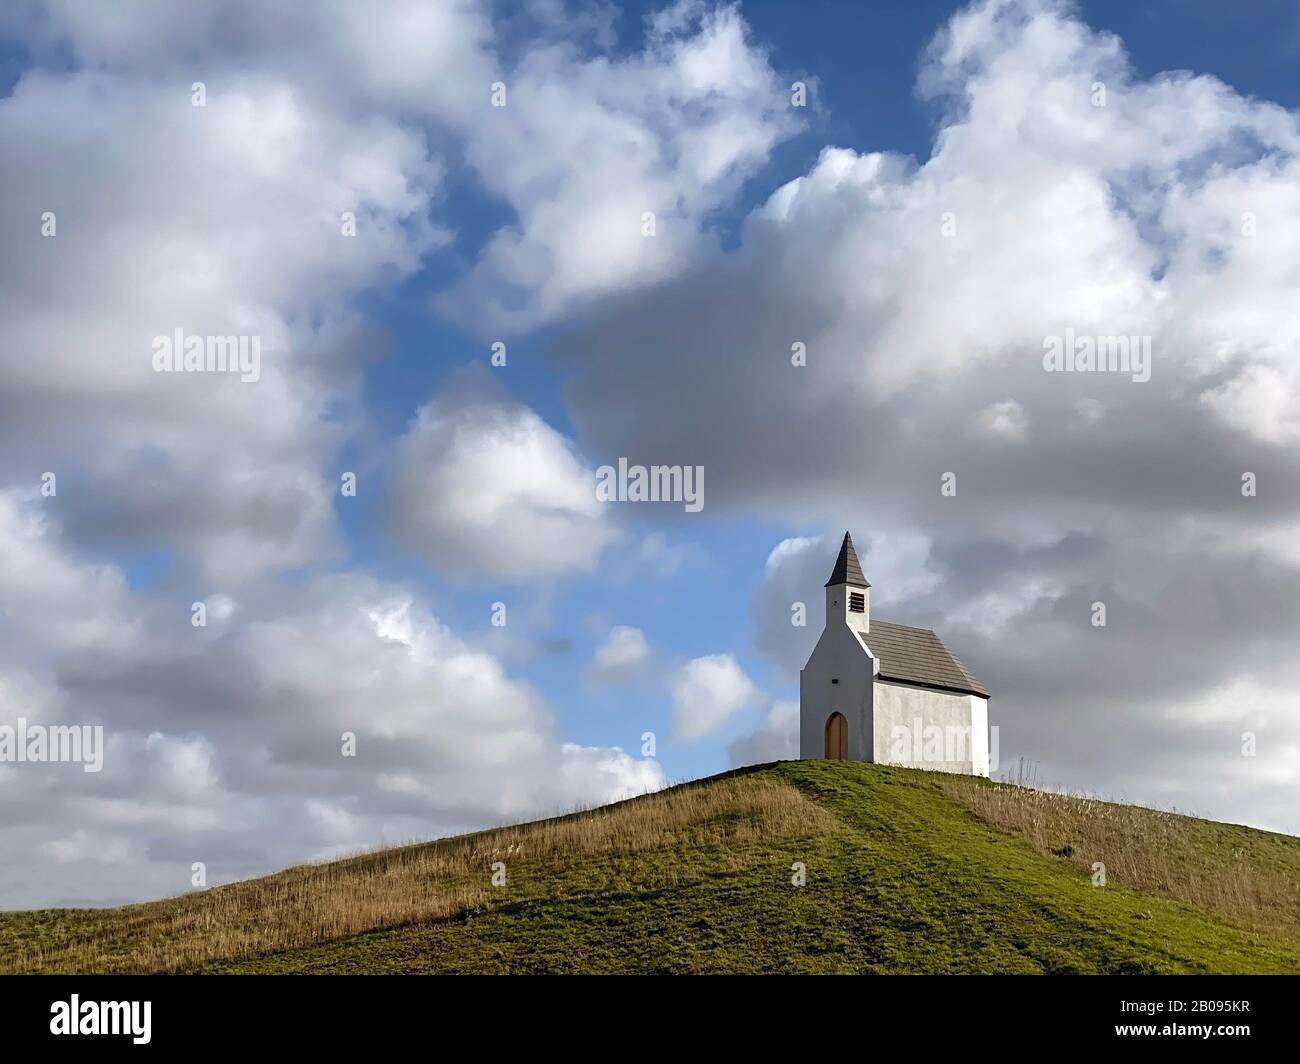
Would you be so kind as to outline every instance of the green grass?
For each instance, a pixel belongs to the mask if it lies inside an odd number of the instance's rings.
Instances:
[[[1139,891],[1112,872],[1105,887],[1093,887],[1086,858],[1051,856],[1038,836],[992,823],[951,776],[867,764],[813,761],[783,763],[707,780],[585,814],[318,866],[167,901],[115,910],[0,914],[0,970],[172,970],[226,972],[863,972],[900,973],[1300,972],[1300,921],[1274,891],[1263,908],[1236,908],[1178,900],[1178,890],[1153,880]],[[1185,871],[1212,877],[1255,851],[1270,854],[1270,878],[1300,870],[1300,839],[1126,807],[1125,831],[1143,832],[1144,817],[1165,818],[1159,839]],[[389,926],[339,931],[337,916],[314,900],[325,885],[339,906],[397,882],[408,904]],[[285,924],[303,923],[294,945],[260,949],[255,928],[280,903]],[[1062,832],[1078,830],[1079,799],[1059,799]],[[505,860],[507,885],[490,886],[490,863]],[[431,901],[426,916],[409,907],[411,892]],[[792,885],[794,862],[806,866],[806,885]],[[248,928],[233,936],[227,928],[243,919]]]

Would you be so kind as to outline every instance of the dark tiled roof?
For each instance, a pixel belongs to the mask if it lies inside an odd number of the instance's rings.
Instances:
[[[829,587],[839,584],[868,588],[871,586],[864,576],[849,533],[846,532],[831,576],[824,586]]]
[[[878,621],[872,617],[863,639],[880,663],[879,678],[980,695],[988,698],[988,692],[947,648],[932,630]]]

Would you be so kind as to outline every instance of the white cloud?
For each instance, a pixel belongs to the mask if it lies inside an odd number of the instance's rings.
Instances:
[[[586,747],[566,742],[561,748],[559,789],[557,799],[560,810],[606,804],[664,788],[666,784],[665,776],[657,761],[650,758],[635,759],[617,747],[609,748]]]
[[[152,2],[113,11],[113,17],[77,0],[20,4],[0,14],[0,21],[52,65],[69,53],[85,65],[111,74],[187,86],[201,69],[215,98],[240,71],[274,71],[314,106],[352,119],[368,114],[398,114],[427,126],[438,143],[468,161],[487,191],[510,206],[515,220],[492,237],[471,274],[437,301],[443,311],[481,330],[521,329],[601,294],[661,279],[680,267],[705,238],[706,221],[801,123],[785,83],[750,37],[738,8],[684,0],[649,17],[643,51],[628,56],[615,52],[609,11],[557,13],[551,5],[533,4],[518,16],[531,36],[521,50],[493,25],[492,5],[470,0],[389,0],[360,7],[348,0],[267,4],[252,0],[196,0],[184,9]],[[507,89],[507,106],[491,107],[491,86],[500,81]],[[642,237],[642,214],[657,215],[656,235]]]
[[[182,737],[165,735],[158,730],[148,735],[144,743],[145,749],[156,761],[155,777],[180,793],[197,794],[214,785],[216,781],[213,769],[215,751],[210,743],[201,736]]]
[[[674,575],[689,565],[700,560],[701,551],[691,542],[670,542],[663,532],[653,532],[647,534],[641,541],[637,550],[637,562],[646,567],[655,577],[664,577]]]
[[[518,580],[542,579],[573,572],[591,572],[598,565],[602,550],[617,537],[604,506],[596,497],[594,470],[583,462],[571,443],[530,409],[493,396],[464,391],[442,396],[423,407],[397,447],[388,489],[389,520],[396,536],[432,567],[452,575],[471,574]]]
[[[727,745],[729,761],[733,767],[783,760],[790,760],[799,758],[799,703],[794,701],[777,701],[771,706],[764,724],[754,732],[736,739]]]
[[[721,729],[738,713],[752,705],[759,693],[732,655],[721,654],[696,658],[680,668],[673,677],[671,686],[673,731],[676,737],[687,742],[697,741]]]
[[[1206,692],[1201,698],[1169,706],[1165,712],[1169,719],[1192,727],[1205,728],[1240,726],[1253,731],[1266,730],[1271,718],[1300,720],[1300,701],[1294,692],[1264,685],[1252,675],[1243,675]]]
[[[487,186],[515,207],[517,223],[495,234],[471,274],[438,301],[440,308],[482,328],[485,321],[507,329],[522,329],[600,295],[657,281],[679,270],[703,243],[705,216],[731,196],[766,159],[772,148],[800,125],[785,86],[750,39],[737,7],[711,8],[701,3],[679,3],[650,22],[645,51],[628,57],[584,56],[569,43],[534,49],[506,79],[508,105],[477,116],[466,153]],[[654,213],[654,235],[644,235],[643,214]]]
[[[355,416],[350,406],[361,365],[350,298],[381,279],[408,274],[443,235],[425,216],[441,175],[418,136],[385,118],[349,120],[314,108],[280,80],[247,75],[215,87],[205,108],[195,108],[180,87],[86,72],[57,74],[26,74],[0,104],[0,176],[13,207],[0,221],[0,239],[11,252],[0,265],[0,442],[13,457],[0,472],[0,486],[31,485],[48,469],[60,477],[59,503],[69,533],[102,547],[172,551],[206,581],[226,581],[333,557],[338,549],[330,503],[336,492],[328,462]],[[230,374],[153,372],[153,340],[181,329],[188,335],[256,337],[262,351],[260,380],[246,384]],[[343,237],[339,215],[349,209],[360,216],[358,237]],[[46,211],[55,213],[56,236],[42,237],[38,222]]]
[[[651,650],[644,634],[640,629],[628,626],[613,626],[603,641],[597,648],[586,672],[587,681],[597,685],[623,685],[634,681],[643,676],[651,661]]]
[[[984,408],[979,415],[979,425],[982,431],[993,437],[1016,443],[1024,442],[1028,435],[1028,418],[1024,407],[1016,400],[1009,399],[996,402]]]
[[[493,33],[489,6],[476,0],[379,0],[361,7],[349,0],[290,0],[272,5],[256,0],[191,0],[181,8],[165,0],[138,0],[111,9],[77,0],[18,0],[0,10],[0,26],[20,38],[45,62],[54,62],[65,52],[89,68],[109,70],[113,75],[180,81],[174,75],[183,74],[186,90],[200,68],[213,92],[220,92],[233,70],[273,69],[332,109],[354,111],[370,108],[404,109],[462,121],[465,108],[486,97],[486,87],[496,72],[491,51]],[[239,33],[222,32],[237,25]]]

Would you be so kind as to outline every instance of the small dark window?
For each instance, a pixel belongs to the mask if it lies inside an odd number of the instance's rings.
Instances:
[[[839,682],[837,678],[833,678],[831,681],[832,684],[837,685],[838,683]]]
[[[849,598],[850,611],[858,613],[865,612],[865,597],[863,593],[855,592],[851,592]]]

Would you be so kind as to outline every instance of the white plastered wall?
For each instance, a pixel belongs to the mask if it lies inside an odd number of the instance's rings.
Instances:
[[[871,760],[936,771],[989,776],[987,699],[976,695],[951,692],[877,679],[873,685],[873,750]]]

